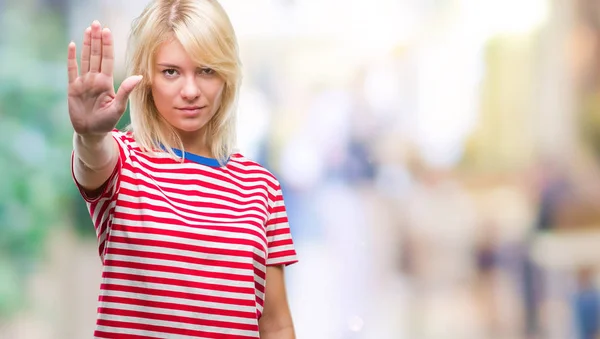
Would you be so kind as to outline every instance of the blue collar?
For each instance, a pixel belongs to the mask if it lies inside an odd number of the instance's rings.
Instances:
[[[192,153],[185,151],[182,152],[181,150],[172,147],[172,150],[178,157],[182,157],[193,162],[203,165],[211,167],[221,167],[221,165],[217,159],[202,156]],[[161,145],[162,149],[166,151],[165,146]],[[230,158],[226,159],[225,163],[226,165]]]

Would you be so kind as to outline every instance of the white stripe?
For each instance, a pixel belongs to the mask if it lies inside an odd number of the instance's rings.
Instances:
[[[111,203],[110,199],[106,198],[101,198],[103,199],[99,199],[95,206],[94,212],[91,216],[94,223],[98,223],[99,221],[100,225],[103,221],[105,221],[108,215],[108,211],[110,210],[110,205],[104,210],[102,215],[100,215],[100,211],[102,211],[105,205],[109,204]]]
[[[141,330],[124,328],[119,328],[107,326],[96,326],[96,330],[113,334],[117,334],[134,335],[150,337],[156,338],[160,338],[164,339],[166,334],[152,331]],[[196,337],[189,337],[189,336],[185,339],[198,338]],[[103,337],[94,337],[100,339],[106,339]],[[182,339],[185,337],[179,337]]]
[[[233,177],[231,171],[225,171],[209,166],[202,166],[203,171],[220,177],[227,178],[243,186],[250,184],[244,179],[257,179],[256,184],[267,181],[273,185],[278,185],[271,173],[259,165],[255,165],[241,164],[235,161],[228,164],[232,167],[245,171],[259,172],[257,173],[250,173],[248,174],[236,171],[233,175],[238,178]],[[182,163],[176,162],[164,164],[165,163],[156,163],[147,159],[143,156],[138,156],[137,159],[139,164],[145,168],[151,167],[160,169],[166,172],[154,173],[161,177],[165,177],[164,175],[172,175],[168,172],[175,170],[198,170],[198,164],[193,162],[187,163]],[[162,153],[154,156],[149,156],[152,158],[165,159],[170,157],[167,153]],[[184,174],[180,176],[184,178],[189,178],[189,174]],[[175,177],[175,173],[171,174]]]
[[[116,136],[121,148],[123,148],[125,152],[128,161],[130,157],[130,151],[137,155],[138,162],[160,168],[169,169],[197,169],[198,164],[192,163],[181,163],[177,162],[170,164],[155,164],[144,157],[164,159],[171,158],[169,154],[165,152],[151,153],[141,151],[135,139],[131,138],[121,131],[112,133]],[[243,156],[232,159],[228,163],[228,167],[244,171],[256,171],[261,173],[246,174],[235,171],[235,176],[245,179],[254,178],[260,178],[268,182],[273,186],[279,186],[279,183],[272,173],[259,164]],[[203,166],[204,170],[220,175],[224,175],[223,171],[209,166]],[[125,140],[121,139],[124,135]]]
[[[253,295],[245,293],[238,293],[206,289],[175,285],[158,283],[147,282],[132,280],[111,278],[108,283],[117,285],[133,287],[153,289],[172,292],[189,293],[207,296],[214,296],[226,298],[230,298],[240,300],[255,300]]]
[[[199,278],[188,274],[184,274],[150,270],[112,266],[106,266],[104,270],[108,272],[120,273],[136,275],[181,280],[193,282],[197,282]],[[222,279],[207,277],[203,277],[202,280],[203,283],[227,286],[233,287],[255,289],[254,281],[245,281]],[[112,279],[104,279],[104,283],[109,283]]]
[[[151,166],[166,171],[153,171],[150,176],[148,165],[133,161],[132,166],[140,171],[133,176],[138,177],[143,177],[156,178],[157,181],[161,182],[161,186],[174,187],[169,185],[177,185],[181,187],[183,185],[164,182],[163,180],[186,180],[195,179],[198,181],[209,183],[221,187],[230,189],[238,192],[257,193],[264,192],[268,186],[263,180],[256,180],[256,182],[241,182],[237,185],[231,182],[237,180],[230,176],[217,175],[217,178],[199,173],[196,175],[190,175],[189,173],[173,172],[174,169],[180,169],[183,167],[177,166],[173,167],[170,165],[156,164],[152,163]],[[202,186],[189,184],[186,183],[185,186],[195,187],[196,190]],[[265,179],[254,175],[249,178],[256,179]],[[195,165],[188,170],[197,170],[197,165]],[[130,171],[127,170],[122,172],[130,175]],[[250,189],[250,186],[257,186],[259,187]]]
[[[116,229],[112,229],[111,234],[122,237],[139,239],[140,240],[164,241],[181,243],[186,245],[193,246],[205,247],[224,250],[236,250],[252,252],[261,257],[266,257],[266,252],[251,245],[240,244],[198,240],[175,236],[160,234],[125,232]],[[115,223],[126,226],[140,226],[139,222],[131,221],[125,219],[115,218]],[[161,224],[148,222],[144,222],[144,227],[152,227],[160,229]]]
[[[194,222],[163,212],[156,212],[143,209],[139,210],[123,207],[117,207],[116,212],[145,217],[150,216],[154,217],[174,219],[189,224],[187,225],[182,225],[175,222],[168,224],[150,221],[139,221],[122,218],[115,218],[112,223],[127,226],[138,227],[142,226],[154,228],[159,230],[174,231],[178,231],[203,236],[215,236],[232,239],[242,239],[255,242],[264,251],[266,251],[267,241],[267,237],[266,230],[259,226],[234,222],[227,223],[225,220],[229,219],[216,220],[216,222]],[[230,227],[240,231],[235,231],[214,229],[215,226]],[[176,238],[186,241],[193,241],[185,235],[181,236]],[[211,227],[206,229],[204,226]]]
[[[265,296],[263,292],[261,292],[258,290],[255,291],[256,297],[257,297],[264,301],[265,300]],[[262,288],[265,288],[265,285],[260,285],[264,287]]]
[[[221,213],[233,216],[245,216],[249,215],[257,216],[263,223],[267,215],[266,205],[254,202],[249,204],[235,204],[217,199],[210,201],[204,201],[203,204],[193,204],[189,203],[189,199],[184,200],[188,203],[181,203],[169,200],[169,197],[164,196],[160,191],[144,187],[140,190],[129,183],[122,183],[124,187],[134,190],[152,194],[161,198],[156,198],[144,195],[136,196],[125,194],[121,194],[118,200],[134,203],[146,203],[171,209],[180,208],[189,210],[192,209],[196,213],[192,213],[176,210],[180,214],[195,217],[203,213]],[[214,208],[202,207],[207,203],[223,204],[224,208]],[[235,211],[231,209],[243,209],[243,211]],[[255,211],[257,207],[261,212]]]
[[[155,210],[143,208],[135,209],[127,207],[119,207],[118,211],[124,213],[135,215],[147,216],[151,217],[164,218],[176,220],[182,223],[194,225],[194,224],[211,222],[210,225],[215,225],[215,222],[228,221],[232,221],[236,222],[238,226],[243,222],[249,228],[256,228],[258,227],[249,223],[255,223],[261,226],[264,222],[264,219],[248,217],[233,219],[235,218],[211,217],[200,214],[200,218],[204,219],[207,221],[200,222],[185,218],[180,215],[170,212],[155,211]],[[246,236],[250,236],[250,234],[246,234]],[[179,212],[182,214],[185,212]]]
[[[121,303],[103,302],[101,307],[116,309],[133,311],[138,312],[144,312],[181,317],[195,318],[201,320],[229,322],[234,323],[250,325],[255,325],[258,321],[253,318],[245,318],[204,313],[180,310],[176,309],[168,309],[157,307],[141,306]],[[187,302],[185,305],[189,305]]]
[[[256,275],[254,277],[254,281],[258,283],[262,286],[264,287],[265,285],[265,280]],[[266,272],[264,272],[265,274],[266,277]],[[258,292],[257,290],[256,292]]]
[[[283,233],[285,234],[276,235],[269,238],[271,239],[268,239],[272,242],[277,241],[289,240],[292,239],[290,233]]]
[[[200,327],[196,325],[180,322],[166,321],[162,320],[148,319],[106,314],[100,314],[99,318],[104,320],[130,322],[144,325],[163,326],[183,330],[191,330],[212,332],[220,334],[241,335],[258,337],[257,331],[253,331],[233,329],[205,326]],[[169,338],[176,338],[177,336],[169,334]]]
[[[240,263],[246,263],[252,262],[255,268],[265,272],[266,266],[261,264],[249,257],[234,256],[230,255],[209,254],[201,252],[175,249],[166,247],[132,244],[128,244],[116,242],[113,242],[110,247],[117,249],[127,249],[165,254],[188,256],[193,258],[206,259],[223,262]]]
[[[105,260],[115,260],[140,264],[145,265],[159,265],[188,270],[190,269],[202,271],[208,273],[234,274],[244,276],[253,276],[254,273],[253,269],[243,269],[224,267],[213,265],[206,265],[184,262],[176,260],[157,259],[138,256],[133,256],[108,253],[105,256]]]
[[[113,201],[112,201],[103,214],[99,224],[98,223],[99,227],[96,232],[100,231],[100,229],[105,222],[111,215],[110,216],[110,212],[116,205],[117,200]],[[106,228],[103,233],[99,236],[104,238],[102,240],[106,239],[107,234],[108,233],[111,225],[110,221],[108,224],[107,222]]]
[[[130,155],[131,143],[127,137],[123,138],[124,135],[125,137],[125,133],[118,131],[117,132],[113,131],[112,134],[114,138],[117,142],[119,146],[119,148],[124,151],[123,152],[125,156],[125,160],[127,163],[130,159]]]
[[[215,222],[200,222],[196,223],[192,226],[174,225],[154,222],[145,220],[141,222],[140,221],[121,218],[115,217],[112,224],[121,224],[127,226],[134,226],[138,227],[142,225],[147,227],[151,227],[161,229],[165,229],[165,226],[170,227],[167,229],[173,230],[173,227],[176,227],[180,230],[188,232],[195,230],[200,227],[205,226],[215,226]],[[219,221],[216,225],[227,227],[239,227],[239,224],[232,222]],[[116,211],[120,211],[120,207],[117,206]]]
[[[210,236],[221,237],[234,240],[245,240],[254,242],[258,245],[265,245],[267,240],[266,233],[262,233],[258,230],[254,232],[235,231],[223,230],[201,227],[207,224],[206,222],[196,224],[196,223],[168,213],[160,212],[155,212],[150,210],[144,209],[139,210],[121,207],[123,208],[119,208],[119,212],[146,217],[150,217],[172,219],[168,224],[159,224],[163,226],[158,229],[173,231],[179,231],[194,234],[198,236]],[[255,229],[258,227],[247,224],[243,227],[237,224],[237,228],[251,229]],[[144,226],[148,226],[147,222],[144,221],[140,223]],[[177,221],[189,224],[187,225],[180,225]],[[210,226],[214,226],[218,223],[209,223]],[[187,239],[187,236],[183,235],[183,239]]]
[[[183,305],[188,305],[194,307],[201,307],[212,308],[217,310],[246,312],[254,314],[255,310],[255,306],[245,306],[222,303],[199,301],[191,299],[168,297],[170,296],[160,296],[148,294],[141,294],[123,291],[116,291],[103,289],[100,293],[101,296],[108,296],[134,299],[137,300],[142,300],[150,302],[156,302],[171,303]],[[100,307],[104,302],[100,302]]]
[[[291,255],[289,256],[279,257],[275,258],[271,258],[267,260],[267,265],[270,266],[284,263],[289,262],[293,262],[297,261],[297,256],[293,255]]]
[[[123,169],[121,175],[143,181],[152,186],[155,186],[159,188],[169,188],[191,193],[202,192],[209,193],[219,197],[227,198],[235,201],[239,201],[244,203],[263,199],[260,193],[264,193],[264,190],[257,189],[251,191],[247,190],[235,189],[236,194],[235,194],[217,189],[212,189],[206,186],[195,184],[188,184],[184,185],[175,183],[158,182],[143,175],[138,175],[131,172],[127,169]],[[126,186],[127,182],[121,181],[121,187],[127,187],[136,191],[149,192],[156,194],[155,192],[159,192],[161,196],[165,196],[168,194],[161,190],[156,190],[142,185],[138,186],[130,185]],[[196,194],[183,194],[169,191],[168,196],[192,202],[198,202],[200,197]],[[223,203],[227,203],[227,201],[223,201],[219,199],[214,200]],[[215,184],[216,187],[221,186],[220,182]]]
[[[103,198],[98,200],[95,203],[95,208],[92,214],[91,213],[91,217],[93,221],[97,220],[99,216],[99,212],[102,208],[104,204],[108,203],[106,198]],[[90,208],[92,204],[93,203],[87,203]]]
[[[287,216],[287,214],[285,210],[274,213],[271,213],[270,218],[270,219],[283,218]],[[281,200],[278,202],[273,203],[277,206],[275,206],[273,207],[279,206],[283,206],[283,200]]]
[[[269,248],[269,253],[276,253],[284,251],[293,250],[294,250],[294,246],[291,244],[287,245],[285,245],[277,246]]]

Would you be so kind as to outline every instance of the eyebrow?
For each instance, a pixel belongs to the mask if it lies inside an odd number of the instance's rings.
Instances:
[[[157,65],[161,67],[176,69],[179,69],[182,68],[176,65],[165,63],[158,63]],[[196,67],[199,69],[209,68],[210,67],[201,66]]]
[[[158,66],[169,68],[172,68],[179,69],[180,67],[176,65],[164,63],[159,63]]]

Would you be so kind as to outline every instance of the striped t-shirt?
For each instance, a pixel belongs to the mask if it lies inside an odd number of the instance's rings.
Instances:
[[[266,266],[291,264],[297,261],[280,186],[277,180],[268,170],[238,154],[232,155],[223,167],[215,160],[186,152],[183,164],[165,153],[142,153],[131,134],[114,130],[112,134],[120,148],[119,161],[101,194],[93,199],[87,196],[75,180],[86,203],[97,234],[99,254],[102,262],[102,281],[100,289],[97,324],[94,336],[98,338],[259,338],[258,320],[263,312]]]

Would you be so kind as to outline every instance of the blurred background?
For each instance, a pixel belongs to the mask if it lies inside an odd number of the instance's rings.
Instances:
[[[321,339],[478,339],[599,338],[600,315],[599,277],[600,245],[600,1],[596,0],[221,0],[238,33],[245,73],[239,113],[239,149],[274,172],[282,183],[300,263],[287,268],[288,291],[298,338]],[[1,339],[51,339],[90,338],[94,329],[100,267],[92,225],[70,175],[71,130],[66,107],[66,45],[73,39],[80,49],[83,30],[96,18],[114,31],[117,62],[116,85],[125,77],[123,65],[129,25],[148,2],[144,0],[0,0],[0,329]]]

